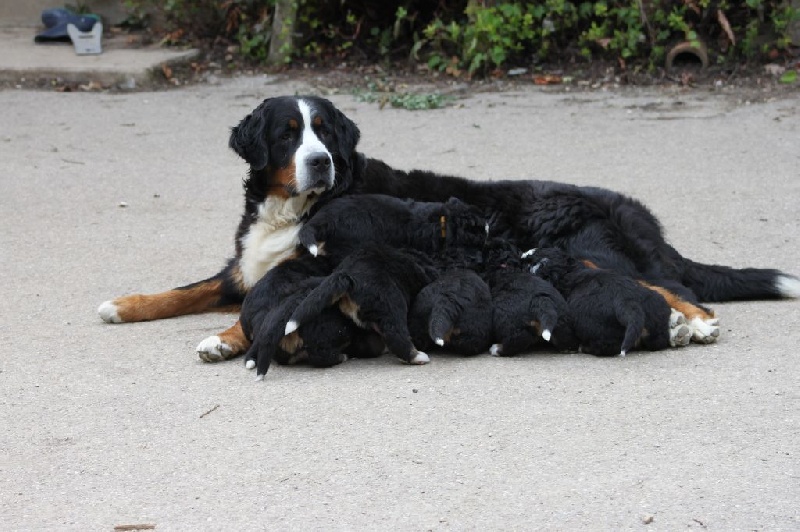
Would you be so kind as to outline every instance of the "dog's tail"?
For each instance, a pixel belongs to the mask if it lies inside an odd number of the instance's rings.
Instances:
[[[329,276],[317,287],[309,293],[297,307],[292,314],[285,326],[284,335],[287,335],[295,331],[301,325],[320,314],[325,308],[338,302],[352,287],[352,279],[348,276],[342,273],[334,273]]]
[[[617,318],[620,323],[626,327],[624,337],[620,349],[620,356],[625,356],[625,354],[635,347],[643,333],[645,324],[645,314],[642,308],[638,305],[630,305],[618,304],[615,309]]]
[[[537,307],[535,310],[535,314],[538,320],[540,327],[540,333],[543,339],[549,342],[551,338],[552,332],[555,328],[559,317],[558,311],[549,299],[539,298],[537,302]],[[543,306],[542,302],[547,302]]]
[[[459,309],[457,309],[453,303],[445,298],[440,298],[435,303],[429,319],[428,329],[430,338],[439,346],[443,346],[447,337],[454,327],[459,314]]]
[[[800,279],[777,270],[773,269],[745,268],[739,269],[718,265],[708,265],[694,262],[688,259],[684,259],[683,283],[695,293],[700,301],[723,301],[782,298],[800,298]]]

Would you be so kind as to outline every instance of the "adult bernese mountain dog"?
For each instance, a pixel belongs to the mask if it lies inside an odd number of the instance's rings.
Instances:
[[[296,256],[300,227],[328,200],[346,194],[383,194],[420,201],[443,202],[452,197],[497,213],[496,223],[505,227],[518,248],[557,247],[577,258],[635,278],[659,291],[696,326],[695,339],[709,336],[714,333],[713,314],[700,306],[698,302],[789,297],[800,297],[800,279],[773,269],[743,268],[701,264],[684,257],[666,242],[659,222],[642,203],[610,190],[544,181],[476,181],[419,170],[404,172],[356,151],[360,131],[355,124],[327,100],[309,95],[268,98],[231,130],[230,147],[249,164],[249,174],[244,183],[244,211],[235,238],[235,255],[219,273],[204,280],[153,295],[128,295],[101,304],[98,310],[103,321],[114,323],[153,320],[239,305],[251,287],[272,267]],[[249,344],[238,322],[232,328],[203,340],[197,348],[200,358],[209,362],[231,358],[245,351]]]

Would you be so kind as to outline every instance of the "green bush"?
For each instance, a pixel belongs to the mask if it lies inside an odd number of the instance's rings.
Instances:
[[[339,0],[333,3],[320,0],[299,0],[292,57],[320,61],[349,59],[393,62],[407,60],[456,75],[482,75],[511,66],[530,66],[552,61],[587,61],[598,57],[655,66],[660,63],[669,47],[680,41],[704,40],[712,56],[720,62],[757,58],[789,46],[788,27],[800,14],[786,0],[748,0],[735,2],[727,0],[605,0],[597,2],[546,0],[536,2],[491,0],[385,0]],[[257,61],[264,60],[269,46],[274,0],[125,0],[132,11],[146,8],[157,11],[166,22],[169,40],[222,39],[239,45],[240,53]]]

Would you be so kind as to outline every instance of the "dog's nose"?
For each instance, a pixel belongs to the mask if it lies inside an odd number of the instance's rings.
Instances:
[[[331,162],[330,158],[328,154],[324,152],[316,152],[309,155],[307,160],[310,167],[315,170],[326,170],[330,168]]]

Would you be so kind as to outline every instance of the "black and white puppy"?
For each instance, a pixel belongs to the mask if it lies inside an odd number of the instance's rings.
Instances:
[[[531,272],[553,284],[564,296],[569,306],[575,332],[580,342],[581,351],[600,356],[623,355],[637,347],[654,350],[670,347],[670,306],[661,295],[643,286],[633,278],[609,270],[593,268],[558,249],[552,248],[540,248],[526,252],[526,257],[532,261]]]
[[[294,260],[285,262],[272,269],[251,289],[243,303],[240,319],[245,337],[252,343],[244,358],[247,369],[257,368],[257,378],[262,380],[273,360],[281,364],[292,364],[304,362],[316,367],[327,367],[338,364],[347,359],[346,352],[352,356],[379,356],[383,350],[382,341],[368,338],[375,334],[360,330],[336,308],[328,308],[288,336],[284,334],[285,323],[303,299],[324,281],[333,268],[333,264],[325,259],[315,259],[307,254]]]
[[[341,257],[366,244],[378,243],[436,253],[446,247],[483,247],[488,229],[488,222],[481,210],[454,198],[443,203],[435,202],[422,202],[377,194],[337,197],[324,205],[303,226],[299,234],[300,243],[313,255],[324,254]]]
[[[415,299],[409,313],[409,327],[414,345],[422,349],[433,349],[434,345],[447,348],[456,353],[464,355],[474,355],[485,352],[490,348],[492,337],[491,295],[488,285],[476,272],[468,268],[473,265],[462,261],[446,260],[442,267],[441,276],[421,290]]]
[[[486,248],[485,269],[484,276],[491,288],[493,331],[495,343],[490,350],[491,355],[511,356],[525,352],[545,340],[561,351],[577,350],[578,342],[573,330],[572,318],[565,300],[553,285],[541,278],[531,274],[517,247],[508,241],[493,239]]]
[[[325,280],[302,301],[292,314],[285,327],[285,334],[289,335],[319,315],[328,307],[335,305],[361,327],[375,331],[382,336],[388,349],[402,360],[412,364],[424,364],[430,361],[428,355],[415,347],[411,340],[407,323],[409,306],[421,289],[438,277],[438,273],[432,261],[422,253],[414,250],[402,250],[378,244],[364,246],[346,257]]]

